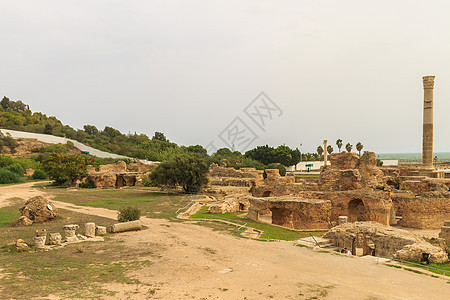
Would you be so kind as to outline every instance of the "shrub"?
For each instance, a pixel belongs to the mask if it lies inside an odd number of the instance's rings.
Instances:
[[[15,163],[3,168],[10,171],[20,176],[23,176],[25,172],[24,168],[19,164],[17,163]]]
[[[179,155],[167,161],[162,162],[150,175],[150,180],[159,185],[173,187],[180,185],[186,193],[196,193],[200,191],[200,189],[208,183],[206,175],[209,169],[204,159],[188,155]]]
[[[81,183],[79,187],[82,188],[91,189],[96,188],[95,184],[91,181],[87,181],[89,182]]]
[[[46,173],[43,171],[38,169],[36,170],[35,171],[32,176],[32,179],[47,179],[48,177]]]
[[[151,180],[149,176],[147,176],[143,178],[142,185],[146,187],[156,187],[157,185],[153,182]]]
[[[4,168],[2,169],[0,169],[0,184],[17,183],[21,181],[21,179],[19,175]]]
[[[83,177],[87,175],[87,170],[86,165],[93,164],[93,160],[90,157],[81,155],[70,155],[62,153],[50,153],[48,159],[43,163],[44,169],[51,179],[55,180],[56,184],[61,185],[64,183],[70,184],[76,180]]]
[[[14,163],[14,160],[10,157],[4,155],[0,155],[0,168],[2,168],[10,165]]]
[[[265,165],[258,161],[254,160],[250,158],[244,158],[242,161],[242,162],[235,166],[236,169],[245,168],[255,168],[258,170],[263,170],[267,167]]]
[[[120,222],[124,222],[138,220],[140,219],[141,213],[140,209],[133,207],[129,207],[123,208],[119,210],[118,221]]]

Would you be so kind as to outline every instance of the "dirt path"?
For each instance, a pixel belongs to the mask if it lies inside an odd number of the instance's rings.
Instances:
[[[142,282],[138,284],[122,284],[110,283],[104,287],[117,293],[114,298],[125,299],[316,299],[450,299],[450,284],[446,280],[418,274],[378,264],[375,259],[360,258],[329,253],[319,253],[306,248],[297,247],[287,242],[264,242],[239,238],[198,225],[193,221],[175,222],[159,219],[141,218],[142,222],[150,228],[146,230],[112,235],[111,238],[126,244],[130,252],[134,249],[150,249],[139,259],[152,261],[150,265],[130,274]],[[118,212],[102,208],[80,207],[57,201],[53,201],[58,207],[89,214],[93,214],[114,219]],[[151,249],[159,249],[158,254],[152,253]]]
[[[9,202],[8,199],[17,197],[18,198],[27,199],[36,196],[46,194],[45,192],[36,188],[32,187],[38,183],[36,182],[32,182],[30,183],[19,184],[4,186],[0,187],[0,207],[7,206]]]

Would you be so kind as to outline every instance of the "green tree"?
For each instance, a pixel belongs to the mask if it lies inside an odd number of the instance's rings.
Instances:
[[[199,157],[205,158],[208,157],[207,151],[203,146],[199,145],[190,145],[192,146],[184,147],[188,153],[195,155]]]
[[[176,187],[177,185],[181,186],[186,193],[196,193],[200,191],[202,187],[206,186],[208,182],[206,175],[209,169],[205,160],[197,157],[185,154],[173,157],[173,158],[163,162],[150,174],[150,181],[159,186]]]
[[[94,135],[98,133],[99,132],[97,128],[95,127],[97,126],[91,125],[84,125],[83,128],[86,133],[90,135]]]
[[[60,185],[65,183],[72,184],[75,180],[83,178],[87,175],[87,165],[93,164],[93,160],[89,156],[77,154],[73,155],[62,153],[50,153],[48,158],[43,163],[44,170],[51,179],[55,180],[56,184]]]
[[[361,156],[361,151],[363,148],[364,147],[363,144],[362,145],[359,141],[356,145],[356,148],[359,153],[359,156]]]
[[[321,156],[324,152],[323,147],[322,146],[318,146],[316,150],[318,155]]]
[[[300,152],[298,149],[292,150],[289,146],[281,145],[276,148],[270,147],[267,145],[263,146],[259,146],[253,149],[246,152],[245,157],[253,159],[258,161],[266,165],[274,163],[280,163],[285,166],[289,166],[296,165],[300,160]]]
[[[351,152],[353,147],[354,146],[349,143],[347,143],[345,147],[348,152]]]
[[[107,126],[104,127],[103,133],[107,136],[111,138],[119,137],[122,136],[122,133],[119,131],[111,127]]]
[[[160,132],[155,132],[154,137],[153,135],[152,140],[158,140],[163,142],[167,142],[169,141],[166,137],[164,133]]]
[[[332,146],[330,144],[329,146],[328,144],[327,149],[328,154],[331,154],[334,150]]]
[[[53,126],[51,124],[47,123],[46,125],[45,123],[44,134],[47,134],[51,135],[53,132]]]
[[[342,139],[338,139],[336,142],[336,144],[339,150],[340,153],[341,151],[341,149],[343,145],[343,143]]]
[[[8,107],[9,109],[10,99],[5,96],[4,96],[2,100],[0,101],[0,105],[5,111]]]

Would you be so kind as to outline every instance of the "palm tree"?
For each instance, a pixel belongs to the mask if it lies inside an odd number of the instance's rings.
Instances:
[[[334,150],[332,146],[330,144],[329,146],[328,144],[327,149],[328,154],[331,154]]]
[[[341,151],[341,147],[343,146],[343,142],[342,139],[338,139],[336,142],[336,144],[339,150],[340,153]]]
[[[352,145],[349,143],[347,143],[345,147],[348,152],[351,152],[353,145]]]
[[[359,156],[361,156],[361,151],[363,148],[364,147],[363,144],[362,145],[359,141],[356,145],[356,148],[359,153]]]
[[[320,157],[323,153],[324,153],[324,151],[322,147],[323,146],[318,146],[316,150]]]

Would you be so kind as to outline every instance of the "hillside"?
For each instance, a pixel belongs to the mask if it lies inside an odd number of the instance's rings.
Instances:
[[[84,125],[82,129],[75,129],[68,125],[64,125],[60,120],[53,116],[49,116],[40,112],[32,112],[29,106],[21,101],[14,101],[4,96],[0,103],[0,128],[42,134],[47,134],[74,140],[99,150],[120,155],[152,161],[162,161],[174,155],[191,152],[196,152],[206,156],[206,151],[201,145],[186,147],[180,146],[167,140],[163,133],[156,132],[154,137],[150,138],[144,134],[123,134],[118,130],[106,125],[103,130],[99,130],[93,125]]]

